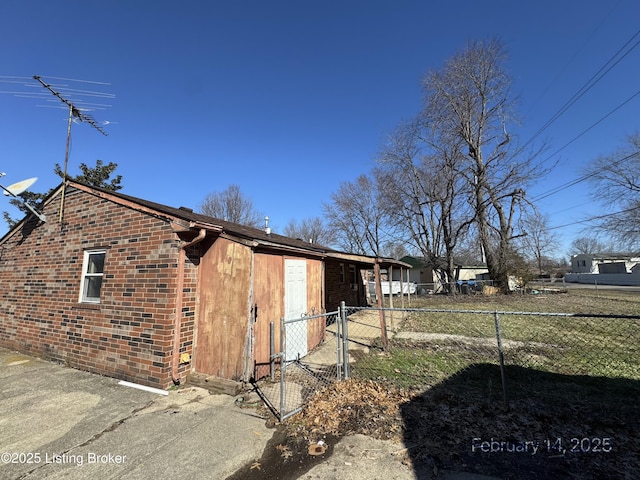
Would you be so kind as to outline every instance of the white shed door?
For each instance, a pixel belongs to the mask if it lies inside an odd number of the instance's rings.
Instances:
[[[285,320],[291,320],[298,319],[307,313],[306,260],[297,260],[285,259],[285,292],[284,296],[285,308]],[[291,323],[286,323],[286,360],[289,361],[304,357],[307,353],[307,321],[298,321]]]

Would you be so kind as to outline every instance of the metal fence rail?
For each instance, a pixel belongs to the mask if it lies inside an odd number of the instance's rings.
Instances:
[[[372,379],[408,388],[427,388],[476,365],[499,365],[503,400],[508,404],[510,392],[527,380],[509,378],[506,367],[519,367],[557,374],[625,378],[640,381],[640,316],[636,316],[542,312],[392,308],[346,308],[351,376]]]

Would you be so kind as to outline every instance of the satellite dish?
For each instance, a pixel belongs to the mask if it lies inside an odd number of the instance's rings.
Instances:
[[[37,181],[37,177],[31,177],[33,178],[26,179],[13,184],[5,188],[4,189],[4,195],[7,196],[11,195],[16,196],[22,193],[28,189],[32,185]]]
[[[16,196],[28,189],[31,185],[37,181],[37,177],[33,177],[28,179],[15,183],[7,187],[0,185],[0,187],[3,191],[4,195],[8,196],[12,196],[15,198],[19,198]],[[46,216],[37,212],[36,210],[25,201],[22,201],[22,204],[43,222],[46,222]],[[0,174],[1,178],[4,174]]]

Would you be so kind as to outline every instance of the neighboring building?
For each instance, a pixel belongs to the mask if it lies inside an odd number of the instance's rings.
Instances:
[[[51,192],[41,208],[49,220],[44,223],[29,215],[0,240],[0,346],[62,362],[73,367],[160,388],[183,381],[189,372],[242,381],[260,377],[268,373],[270,351],[269,322],[335,310],[342,299],[355,307],[367,304],[361,272],[377,264],[393,265],[395,261],[338,252],[325,247],[204,216],[184,208],[175,208],[70,181]],[[324,341],[325,321],[323,317],[308,322],[305,345],[299,346],[301,357]],[[275,328],[276,346],[279,342],[279,328]]]
[[[456,265],[455,272],[455,281],[484,280],[485,281],[490,279],[488,273],[489,273],[488,268],[484,265],[474,265],[470,266]]]
[[[580,254],[571,256],[571,273],[608,274],[631,273],[633,268],[640,263],[640,257],[627,254]]]
[[[409,265],[412,267],[408,271],[408,281],[419,285],[422,284],[426,284],[430,285],[434,283],[434,274],[433,269],[429,266],[421,259],[410,256],[405,256],[399,260]],[[393,271],[393,281],[400,281],[400,271]],[[407,278],[406,272],[405,270],[403,280]]]

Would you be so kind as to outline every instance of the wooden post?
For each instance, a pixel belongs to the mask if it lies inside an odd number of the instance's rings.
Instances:
[[[381,338],[384,350],[386,351],[388,348],[387,331],[385,318],[383,308],[383,299],[381,282],[380,273],[380,267],[377,259],[374,265],[374,273],[376,288],[376,294],[377,302],[379,310],[380,326],[381,330]]]
[[[388,269],[388,273],[389,295],[389,308],[392,309],[394,308],[393,298],[394,300],[393,289],[393,267],[390,265]],[[394,314],[393,310],[390,310],[390,319],[391,329],[393,333],[395,331],[394,318]]]
[[[407,300],[409,305],[411,305],[410,286],[410,273],[409,269],[406,269],[407,281]]]
[[[400,281],[401,301],[401,308],[403,309],[405,308],[404,297],[404,285],[403,270],[401,266],[400,268]],[[407,292],[409,292],[408,283],[407,285]]]

